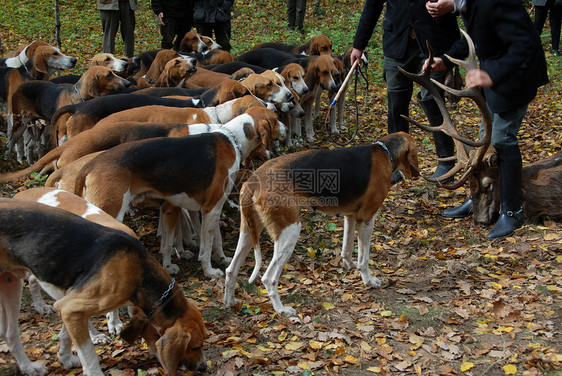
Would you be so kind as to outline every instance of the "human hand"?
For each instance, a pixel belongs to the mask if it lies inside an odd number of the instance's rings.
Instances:
[[[494,84],[491,78],[488,73],[480,69],[474,69],[466,74],[465,80],[467,88],[479,87],[488,88],[493,86]]]
[[[158,18],[159,22],[161,25],[165,25],[164,21],[163,23],[163,19],[164,15],[163,12],[161,12],[158,14]]]
[[[350,62],[352,66],[356,62],[354,61],[358,61],[358,65],[361,66],[362,66],[363,62],[362,56],[364,51],[356,48],[353,48],[350,57]]]
[[[442,58],[438,57],[434,57],[433,64],[431,64],[431,71],[433,72],[442,71],[447,69],[444,63]],[[428,69],[429,65],[429,59],[425,59],[423,66],[422,71],[426,71]]]
[[[426,2],[426,8],[432,17],[438,17],[451,12],[454,10],[454,4],[452,0],[439,0],[434,2],[430,1]]]

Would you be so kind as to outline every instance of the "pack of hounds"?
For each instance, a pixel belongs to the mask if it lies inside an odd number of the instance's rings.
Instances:
[[[357,267],[366,286],[380,287],[382,282],[369,271],[370,244],[376,214],[390,190],[392,172],[397,169],[410,179],[420,176],[414,138],[402,132],[389,135],[372,144],[333,149],[305,149],[275,157],[280,141],[290,146],[314,141],[313,121],[316,102],[324,90],[333,98],[350,68],[349,52],[335,57],[329,39],[321,34],[302,46],[266,42],[235,58],[211,39],[189,31],[182,40],[180,51],[166,50],[147,51],[131,59],[120,59],[106,53],[94,56],[84,74],[51,78],[55,72],[73,68],[78,60],[41,41],[35,41],[0,59],[0,97],[6,110],[6,142],[4,153],[30,165],[24,169],[0,174],[0,183],[22,179],[34,172],[50,173],[44,187],[23,190],[11,198],[0,198],[0,336],[7,344],[23,375],[40,376],[50,373],[48,368],[28,358],[21,343],[18,318],[24,280],[28,280],[35,309],[44,315],[57,311],[62,319],[58,355],[63,368],[82,367],[85,376],[104,375],[94,344],[109,343],[110,338],[94,329],[89,317],[107,313],[109,332],[131,343],[142,337],[167,375],[176,375],[179,366],[204,372],[208,364],[204,356],[205,326],[199,309],[185,297],[172,275],[182,272],[172,261],[174,255],[188,259],[195,255],[187,249],[199,249],[198,256],[205,278],[218,279],[225,277],[224,306],[234,306],[237,275],[252,248],[256,259],[251,281],[259,275],[262,261],[259,239],[264,227],[274,243],[273,256],[261,278],[276,313],[293,316],[295,309],[282,303],[276,286],[299,238],[301,206],[344,217],[344,238],[341,254],[345,268]],[[154,206],[160,209],[159,225],[161,264],[144,248],[133,231],[121,222],[126,215],[134,216],[134,207]],[[239,240],[233,258],[225,256],[219,224],[224,203],[236,201],[241,213]],[[330,119],[333,132],[342,127],[341,111]],[[124,326],[117,309],[127,306],[130,319]],[[41,288],[56,300],[52,307],[41,299]],[[358,248],[357,261],[352,260],[356,230]],[[304,140],[301,136],[300,117],[304,117]],[[254,161],[260,161],[261,166],[254,170]]]

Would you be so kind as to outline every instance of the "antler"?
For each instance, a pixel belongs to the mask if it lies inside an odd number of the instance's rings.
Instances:
[[[465,183],[473,172],[480,166],[483,157],[491,142],[492,119],[480,89],[476,88],[457,90],[450,88],[431,78],[431,63],[433,63],[433,50],[427,41],[429,53],[429,68],[419,74],[409,73],[399,67],[400,71],[415,82],[425,87],[435,100],[443,117],[443,123],[439,126],[428,126],[402,115],[409,121],[424,130],[431,132],[440,131],[453,138],[456,149],[456,156],[438,159],[442,161],[456,160],[457,162],[453,168],[443,175],[437,178],[423,177],[429,181],[436,181],[448,189],[456,189]],[[468,97],[474,101],[482,114],[484,128],[484,132],[479,141],[474,141],[459,134],[449,114],[443,98],[435,85],[448,92],[460,97]],[[469,45],[469,57],[465,60],[460,60],[444,55],[454,63],[464,68],[467,73],[478,68],[476,61],[474,43],[466,32],[461,30]],[[460,179],[449,185],[442,183],[462,170],[465,170]],[[475,147],[477,151],[467,153],[465,146]]]

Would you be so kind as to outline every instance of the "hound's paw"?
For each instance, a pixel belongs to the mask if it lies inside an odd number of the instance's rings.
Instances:
[[[382,286],[382,282],[376,277],[372,277],[372,275],[366,282],[364,279],[363,283],[364,281],[365,286],[370,287],[380,287]]]
[[[167,272],[171,274],[176,274],[178,273],[180,269],[178,265],[171,263],[167,265],[163,265]]]
[[[81,363],[78,357],[74,355],[70,354],[65,354],[67,355],[61,356],[59,353],[59,361],[63,367],[64,369],[68,369],[80,367]]]
[[[230,257],[225,256],[218,258],[215,260],[214,261],[220,266],[225,267],[229,265],[232,260],[232,258]]]
[[[308,136],[307,137],[306,136],[307,142],[312,143],[316,141],[315,137],[313,136]]]
[[[236,305],[240,302],[232,296],[229,296],[225,295],[223,301],[223,305],[224,303],[225,307],[231,307]]]
[[[352,261],[353,260],[342,259],[342,264],[343,268],[347,270],[357,268],[357,266],[356,262]]]
[[[224,277],[224,273],[222,270],[214,268],[209,268],[211,269],[204,270],[204,274],[207,279],[217,279],[222,277],[223,275]]]
[[[275,311],[279,314],[287,317],[296,316],[297,314],[296,310],[291,307],[285,306],[284,306],[280,309]]]
[[[106,335],[102,333],[100,333],[93,335],[94,334],[90,334],[90,338],[91,338],[93,344],[98,345],[107,345],[111,343],[111,338]]]
[[[108,317],[108,323],[107,321],[108,326],[108,330],[110,334],[115,335],[119,335],[123,329],[124,325],[122,321],[118,318],[114,320],[110,320]]]
[[[189,260],[193,258],[194,257],[194,253],[188,250],[186,250],[184,249],[180,255],[181,259]]]
[[[348,129],[346,126],[342,125],[339,126],[339,127],[341,131],[349,130]]]
[[[56,312],[53,306],[45,303],[43,302],[39,303],[33,303],[33,306],[37,313],[41,314],[39,315],[44,315],[51,314]]]
[[[28,365],[22,366],[21,365],[21,370],[22,374],[30,376],[44,376],[48,374],[48,369],[43,365],[39,363],[34,363],[30,362]]]

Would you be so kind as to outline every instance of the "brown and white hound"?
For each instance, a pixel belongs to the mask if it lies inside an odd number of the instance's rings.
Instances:
[[[94,129],[101,125],[118,122],[130,121],[145,122],[171,122],[189,124],[203,123],[204,124],[224,124],[247,111],[249,108],[257,106],[264,107],[263,102],[251,95],[247,95],[243,97],[234,99],[214,107],[196,108],[185,107],[185,108],[161,106],[145,106],[131,109],[115,113],[104,118],[97,123],[92,129]]]
[[[194,31],[188,31],[183,37],[180,43],[179,48],[179,52],[182,53],[197,52],[201,53],[209,49],[207,45],[203,40],[201,34]]]
[[[100,53],[93,56],[90,62],[90,66],[103,66],[111,70],[120,75],[127,71],[128,65],[129,67],[129,62],[125,61],[126,60],[116,58],[113,54],[109,53]]]
[[[13,94],[21,84],[28,81],[43,80],[48,80],[56,70],[72,69],[75,65],[78,59],[62,54],[58,49],[40,41],[35,41],[24,48],[12,59],[7,59],[6,66],[0,66],[0,102],[6,103],[7,107],[10,108]],[[7,135],[11,136],[13,125],[13,119],[8,115],[7,122]]]
[[[36,187],[21,191],[14,195],[13,199],[32,201],[66,210],[88,220],[110,228],[120,230],[135,238],[137,237],[134,231],[127,226],[120,222],[82,198],[77,196],[70,192],[50,187]],[[43,314],[54,312],[54,308],[50,305],[46,304],[41,295],[41,289],[37,280],[33,275],[28,278],[30,291],[32,298],[32,305],[38,313]],[[109,333],[118,335],[123,328],[123,324],[119,318],[118,309],[107,314],[107,321]],[[108,337],[98,331],[90,324],[89,329],[90,337],[95,344],[106,344],[111,341]]]
[[[130,86],[130,82],[119,76],[109,69],[101,66],[92,66],[84,73],[75,85],[61,85],[46,81],[31,81],[21,84],[14,93],[8,107],[8,116],[13,119],[13,131],[10,135],[7,145],[7,153],[12,153],[15,146],[18,161],[23,162],[24,157],[29,163],[33,163],[34,159],[43,155],[41,146],[49,144],[48,136],[50,135],[48,130],[39,131],[33,127],[29,130],[28,125],[35,120],[42,119],[49,121],[57,109],[63,106],[84,101],[93,98],[118,92]],[[41,142],[39,138],[44,138]]]
[[[264,226],[274,242],[273,258],[262,278],[275,311],[281,314],[293,315],[297,312],[292,308],[282,304],[277,290],[279,278],[297,243],[301,227],[299,212],[301,207],[309,207],[327,214],[344,216],[344,237],[341,255],[344,266],[350,269],[354,264],[352,260],[355,228],[358,233],[358,260],[355,265],[360,270],[363,282],[367,286],[381,286],[380,280],[369,273],[370,240],[373,230],[375,215],[381,206],[391,186],[391,175],[393,170],[398,169],[408,177],[419,177],[419,169],[415,141],[409,134],[399,132],[384,137],[374,144],[328,150],[308,150],[281,156],[266,162],[244,183],[240,193],[241,221],[240,234],[235,254],[226,272],[224,303],[228,307],[236,304],[234,293],[239,270],[252,247],[255,253],[256,263],[250,282],[257,276],[262,263],[259,237]]]
[[[175,376],[180,363],[185,364],[189,369],[202,371],[207,367],[202,348],[206,333],[201,313],[183,294],[180,288],[170,276],[144,248],[138,240],[120,231],[94,223],[64,210],[34,202],[2,198],[0,202],[0,306],[4,316],[0,324],[0,336],[5,340],[21,371],[26,375],[43,376],[50,372],[43,364],[30,362],[22,346],[18,325],[18,316],[23,286],[22,279],[31,273],[39,280],[42,286],[56,300],[54,307],[60,314],[63,323],[59,336],[59,361],[65,369],[82,366],[84,374],[90,376],[104,376],[98,357],[88,332],[88,318],[127,305],[137,306],[137,320],[141,315],[145,317],[144,333],[150,348],[156,354],[166,373]],[[130,332],[129,327],[124,330],[128,338],[134,339]],[[71,351],[73,344],[79,356],[74,356]]]
[[[328,37],[322,34],[312,38],[306,43],[302,45],[290,45],[282,43],[270,42],[257,45],[252,49],[272,48],[288,52],[295,54],[301,54],[310,56],[319,55],[332,55],[332,44]]]
[[[278,121],[274,112],[262,107],[251,107],[246,113],[235,118],[215,132],[176,138],[161,138],[130,142],[115,147],[98,155],[83,167],[76,179],[75,192],[117,219],[122,220],[132,201],[138,202],[145,198],[166,200],[173,205],[195,211],[200,210],[202,215],[199,259],[206,277],[217,278],[223,275],[222,270],[211,267],[211,256],[222,265],[230,260],[223,253],[218,220],[224,203],[233,186],[241,161],[247,158],[253,150],[263,145],[271,145],[271,141],[285,136],[285,126]]]

